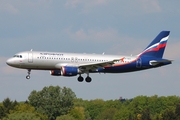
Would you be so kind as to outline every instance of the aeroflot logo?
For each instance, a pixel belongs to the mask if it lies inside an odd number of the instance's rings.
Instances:
[[[63,54],[59,53],[40,53],[40,55],[54,55],[59,56],[63,56]]]
[[[151,46],[145,50],[143,51],[149,51],[156,50],[156,51],[160,49],[158,48],[162,48],[166,46],[167,41],[169,37],[169,36],[163,38],[160,40],[161,41]]]

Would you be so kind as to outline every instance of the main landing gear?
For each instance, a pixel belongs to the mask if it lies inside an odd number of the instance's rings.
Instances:
[[[30,79],[30,77],[31,69],[28,69],[28,76],[27,74],[26,79]]]
[[[90,82],[92,81],[91,77],[89,77],[89,73],[87,73],[87,78],[86,76],[85,81],[89,83]],[[83,82],[84,79],[81,75],[81,73],[78,78],[77,78],[79,82]]]
[[[84,79],[81,75],[81,73],[78,78],[77,78],[79,82],[83,82]]]
[[[87,81],[88,83],[92,81],[91,77],[87,76],[85,79],[86,83]]]

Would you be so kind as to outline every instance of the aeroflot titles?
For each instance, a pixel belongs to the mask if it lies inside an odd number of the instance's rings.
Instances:
[[[39,53],[42,55],[54,55],[59,56],[63,56],[63,54],[57,53]]]

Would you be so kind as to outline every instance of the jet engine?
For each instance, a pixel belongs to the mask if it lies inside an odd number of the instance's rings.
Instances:
[[[80,73],[81,73],[81,72],[78,67],[67,66],[63,66],[61,69],[61,75],[64,76],[75,76]]]
[[[56,76],[75,76],[80,73],[82,73],[79,69],[78,67],[67,66],[63,66],[63,68],[62,66],[60,70],[51,70],[50,73],[51,75]]]
[[[50,73],[51,75],[56,76],[61,76],[61,70],[51,70]]]

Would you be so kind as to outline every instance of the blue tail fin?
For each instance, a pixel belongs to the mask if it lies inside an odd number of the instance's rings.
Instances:
[[[160,32],[158,36],[145,48],[143,52],[138,55],[140,56],[149,56],[153,57],[162,58],[167,42],[167,41],[169,37],[170,31],[164,31]]]

